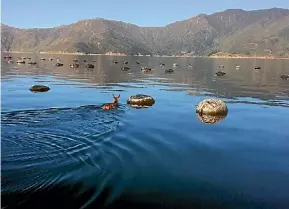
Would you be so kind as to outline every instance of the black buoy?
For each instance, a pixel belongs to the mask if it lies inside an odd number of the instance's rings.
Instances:
[[[136,64],[140,64],[140,62],[136,61]]]
[[[121,70],[126,71],[130,69],[129,67],[125,66],[121,68]]]
[[[87,63],[86,68],[94,68],[94,65],[92,64],[88,64]]]
[[[55,66],[59,67],[64,65],[61,63],[57,63],[56,62]]]
[[[172,69],[167,69],[166,68],[165,73],[173,73],[175,71]]]
[[[29,62],[26,64],[32,65],[36,65],[38,63],[34,62]]]
[[[289,75],[286,75],[284,74],[280,76],[283,80],[289,80]]]
[[[128,64],[128,61],[124,61],[124,64]]]
[[[79,66],[79,64],[78,63],[74,63],[69,66],[72,68],[78,68]]]
[[[140,69],[144,72],[151,72],[152,69],[147,67],[143,67]]]
[[[226,74],[225,72],[219,71],[217,72],[216,73],[217,76],[222,76]]]
[[[254,68],[256,69],[260,69],[262,68],[258,66],[256,67]]]

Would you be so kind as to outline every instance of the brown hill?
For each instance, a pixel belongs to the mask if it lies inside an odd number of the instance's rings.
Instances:
[[[249,55],[255,54],[262,55],[267,55],[284,56],[289,54],[289,9],[272,8],[263,10],[247,11],[236,9],[232,9],[210,15],[201,14],[186,20],[173,23],[163,27],[139,27],[135,25],[122,22],[102,19],[95,19],[83,20],[70,25],[65,25],[53,28],[41,29],[20,29],[1,24],[2,39],[1,40],[2,50],[21,51],[29,52],[50,51],[100,53],[114,52],[115,53],[138,54],[149,54],[172,55],[186,53],[190,55],[208,55],[219,51],[239,53]]]

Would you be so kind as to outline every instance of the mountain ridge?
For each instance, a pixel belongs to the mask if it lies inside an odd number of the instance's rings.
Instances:
[[[58,52],[78,52],[103,54],[108,53],[121,53],[130,55],[134,54],[167,55],[178,55],[182,54],[193,55],[208,55],[220,52],[236,53],[248,55],[259,54],[257,55],[284,56],[289,56],[289,10],[280,8],[272,8],[270,9],[253,10],[249,11],[238,9],[228,9],[222,12],[218,12],[208,15],[204,14],[200,14],[184,20],[174,22],[162,27],[140,27],[134,24],[100,18],[88,19],[80,20],[74,23],[51,28],[40,28],[22,29],[1,24],[1,33],[2,31],[1,44],[2,50],[13,51],[39,52],[43,51]]]

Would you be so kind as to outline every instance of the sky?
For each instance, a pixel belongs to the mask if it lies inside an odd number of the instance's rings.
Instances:
[[[289,0],[202,0],[116,0],[2,0],[1,15],[1,23],[20,28],[47,28],[70,24],[84,19],[101,18],[112,20],[117,20],[135,24],[139,26],[164,26],[170,23],[190,18],[201,13],[210,14],[228,9],[242,9],[247,10],[266,9],[276,7],[289,9]]]

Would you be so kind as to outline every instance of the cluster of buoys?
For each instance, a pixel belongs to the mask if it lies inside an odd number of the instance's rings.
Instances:
[[[25,60],[31,60],[31,57],[18,57],[17,64],[25,64]],[[72,68],[77,68],[81,65],[78,64],[79,61],[76,59],[74,59],[72,64],[69,66]],[[13,59],[12,61],[12,57],[9,53],[9,55],[4,56],[4,59],[10,64],[14,63]],[[146,66],[141,68],[141,70],[145,73],[151,72],[152,70],[153,69]],[[58,67],[64,66],[64,65],[59,58],[56,59],[57,63],[54,65]],[[283,74],[279,77],[284,80],[289,80],[289,75],[287,74]],[[225,74],[227,73],[220,70],[215,73],[218,76],[222,76],[227,75]],[[170,68],[166,69],[165,68],[165,73],[173,73],[175,69]],[[95,67],[93,64],[87,64],[84,66],[88,69],[91,69]],[[120,68],[123,71],[127,71],[131,68],[127,66],[124,66]],[[30,65],[35,65],[38,63],[34,61],[33,62],[29,62],[26,64]],[[177,63],[173,63],[173,67],[176,68],[179,66]],[[261,69],[260,65],[253,68],[257,70]],[[239,65],[235,65],[236,69],[239,70],[241,67]],[[223,65],[218,65],[219,69],[221,68],[225,68],[225,66]],[[129,61],[123,61],[123,64],[128,65]],[[192,68],[193,66],[194,65],[188,64],[187,65],[188,68]],[[160,63],[161,68],[162,67],[166,67],[164,63]],[[114,65],[115,64],[119,63],[118,62],[117,60],[113,60]],[[43,57],[39,60],[44,61],[47,59]],[[136,60],[136,64],[140,64],[140,62]],[[87,62],[86,58],[85,60],[84,58],[83,62]],[[54,58],[49,58],[50,61],[54,60],[52,59]],[[95,60],[92,62],[96,62]]]
[[[18,64],[24,64],[27,62],[24,60],[31,60],[31,58],[29,57],[17,57],[18,60],[15,62]],[[4,56],[4,59],[8,59],[8,63],[13,63],[12,56],[8,55],[10,56]],[[29,65],[35,65],[38,63],[34,61],[31,61],[26,63]],[[60,59],[57,59],[56,67],[57,66],[63,66],[63,64],[58,62],[60,62]],[[40,58],[41,61],[45,61],[47,59],[45,58]],[[49,58],[50,61],[54,60],[52,59],[54,58]]]
[[[78,68],[79,66],[79,64],[78,63],[74,63],[69,66],[72,68]]]
[[[24,64],[26,63],[25,60],[31,60],[31,58],[29,57],[16,57],[18,58],[17,63],[20,64]],[[78,60],[76,59],[74,59],[72,64],[69,66],[72,68],[77,68],[79,67]],[[56,60],[55,66],[58,67],[64,66],[64,65],[58,57]],[[9,56],[4,56],[4,59],[7,60],[8,63],[13,63],[12,56],[8,55]],[[86,64],[85,67],[89,69],[91,69],[95,67],[93,64]],[[31,65],[35,65],[38,63],[34,61],[33,62],[29,62],[26,64]],[[39,59],[42,61],[44,61],[47,59],[43,57]],[[50,61],[54,60],[52,59],[54,58],[49,58]],[[87,62],[88,61],[84,59],[83,62]],[[96,62],[95,60],[92,62]]]
[[[280,76],[283,80],[289,80],[289,75],[283,74]]]
[[[79,68],[80,65],[78,60],[76,59],[74,59],[72,64],[70,64],[70,67],[73,68]],[[84,66],[88,69],[91,69],[95,67],[93,64],[88,63],[89,64],[87,64]],[[83,62],[87,62],[87,60],[83,60]]]
[[[145,73],[151,72],[152,70],[153,69],[146,66],[143,67],[141,67],[141,71]],[[175,71],[171,68],[169,68],[165,70],[165,73],[172,73]],[[121,67],[122,72],[123,71],[126,71],[130,69],[130,67],[125,66]],[[173,63],[173,67],[176,68],[179,66],[177,63]],[[130,63],[127,61],[123,61],[123,64],[127,65]],[[112,64],[118,64],[118,61],[116,60],[111,61],[114,63]],[[165,67],[165,64],[164,63],[160,63],[161,68],[162,67]],[[186,65],[189,67],[194,67],[190,64]],[[140,64],[140,62],[138,61],[136,61],[136,64]]]

